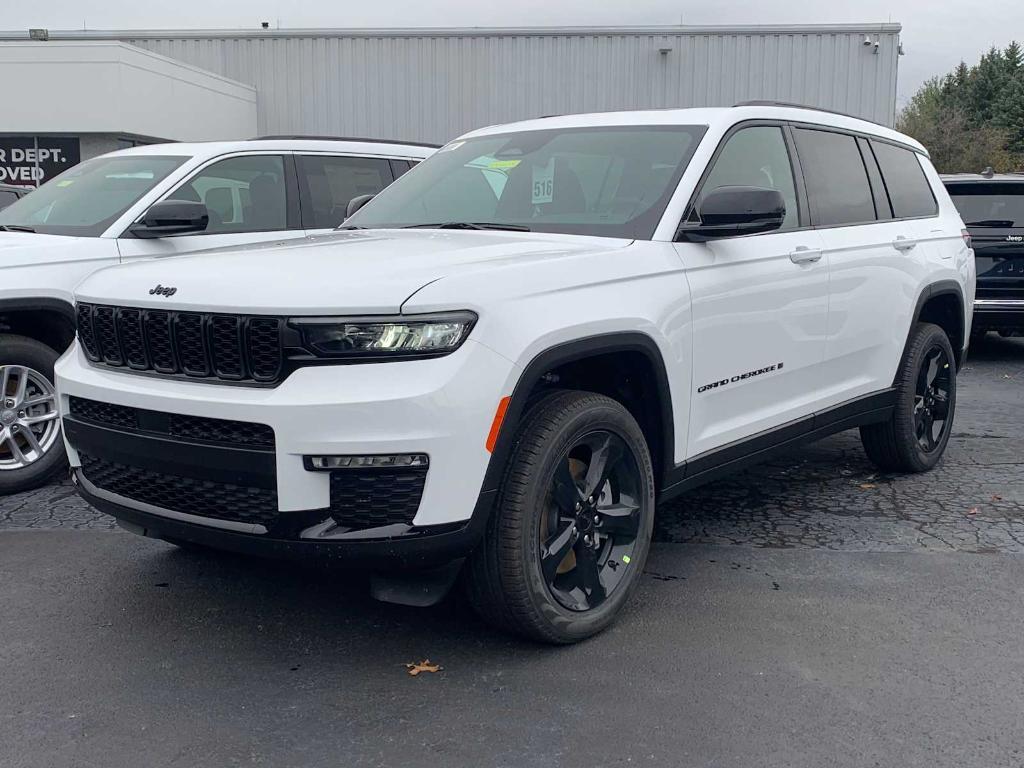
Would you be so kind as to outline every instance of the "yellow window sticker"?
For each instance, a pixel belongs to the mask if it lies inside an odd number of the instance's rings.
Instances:
[[[488,167],[492,169],[509,169],[517,167],[521,161],[517,159],[515,160],[497,160],[490,163]]]
[[[67,180],[62,180],[57,182],[56,186],[61,188],[70,186],[75,182],[72,178]]]

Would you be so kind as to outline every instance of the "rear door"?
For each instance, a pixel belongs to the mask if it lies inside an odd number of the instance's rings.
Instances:
[[[364,157],[306,153],[296,155],[296,162],[300,194],[301,220],[304,230],[309,234],[327,232],[337,227],[344,221],[349,200],[364,195],[375,195],[387,186],[399,175],[410,168],[404,161],[375,157]]]
[[[946,186],[971,235],[977,269],[977,300],[983,303],[989,301],[1024,300],[1024,177],[1019,181],[979,182],[947,182]]]
[[[138,238],[126,232],[117,240],[122,260],[178,255],[196,251],[305,236],[299,220],[298,195],[292,156],[284,153],[255,153],[237,155],[213,161],[196,172],[178,186],[163,199],[184,200],[205,203],[210,219],[205,232],[148,239]]]
[[[929,252],[926,220],[894,215],[873,148],[874,142],[853,134],[817,126],[794,126],[794,136],[807,187],[812,223],[821,236],[830,269],[829,314],[823,373],[823,406],[830,407],[890,388],[903,349],[920,281],[928,268]],[[915,172],[927,192],[933,216],[938,210],[916,156],[910,150],[899,148],[907,156],[899,159],[906,173]]]
[[[676,243],[677,251],[685,264],[692,297],[693,333],[693,387],[688,454],[692,457],[812,414],[819,402],[828,310],[828,265],[822,257],[820,235],[803,225],[797,182],[785,130],[781,125],[743,125],[724,141],[701,185],[688,220],[697,217],[701,198],[722,186],[752,186],[776,189],[784,196],[787,216],[781,229],[770,233],[717,240],[706,243]]]

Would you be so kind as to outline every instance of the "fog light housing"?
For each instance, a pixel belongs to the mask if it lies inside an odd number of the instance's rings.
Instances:
[[[360,455],[318,456],[306,456],[304,462],[307,469],[314,471],[327,471],[351,469],[384,468],[428,467],[430,458],[425,454],[408,453],[406,454]]]

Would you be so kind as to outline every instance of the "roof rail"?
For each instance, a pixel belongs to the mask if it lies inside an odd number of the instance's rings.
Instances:
[[[266,135],[254,137],[252,141],[273,140],[307,140],[330,141],[342,141],[372,143],[396,145],[416,146],[435,149],[440,148],[441,145],[414,141],[404,141],[400,140],[353,137],[310,135]]]
[[[750,100],[736,103],[733,107],[758,106],[769,106],[811,110],[841,116],[859,120],[877,125],[882,125],[872,120],[836,110],[802,104],[771,100]]]

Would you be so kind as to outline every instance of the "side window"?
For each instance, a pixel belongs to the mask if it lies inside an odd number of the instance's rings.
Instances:
[[[915,152],[883,142],[871,141],[872,148],[878,161],[895,217],[900,218],[909,218],[931,216],[937,214],[937,203],[919,160]]]
[[[302,226],[308,229],[321,229],[337,227],[343,222],[349,200],[362,195],[378,193],[394,179],[388,159],[316,155],[296,156],[300,183],[302,210]]]
[[[778,190],[783,196],[786,207],[786,216],[781,230],[796,228],[799,223],[799,214],[792,168],[782,129],[776,126],[755,126],[741,129],[730,137],[716,160],[701,190],[701,198],[718,188],[728,186],[752,186]]]
[[[208,208],[210,219],[205,234],[213,234],[283,230],[287,228],[287,197],[283,157],[275,155],[253,155],[229,158],[213,164],[200,171],[171,194],[169,199],[203,202]]]
[[[858,137],[857,142],[869,177],[878,220],[891,220],[893,216],[891,207],[882,177],[875,156],[866,139]]]
[[[398,178],[412,168],[411,162],[404,160],[393,159],[389,161],[392,174],[395,179]]]
[[[876,221],[876,212],[864,162],[854,136],[822,130],[797,128],[793,131],[806,186],[812,223],[816,226],[836,226]]]

